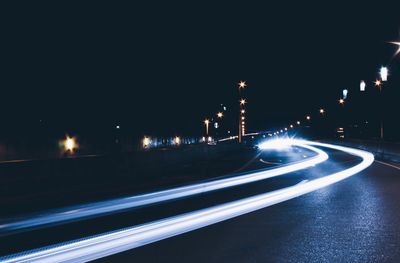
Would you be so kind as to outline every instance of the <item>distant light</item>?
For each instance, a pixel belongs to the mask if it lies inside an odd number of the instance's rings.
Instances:
[[[291,128],[295,127],[291,124],[290,127]]]
[[[348,90],[347,89],[343,89],[343,93],[342,91],[343,95],[343,99],[347,99],[348,94]]]
[[[296,124],[299,125],[301,124],[300,121],[297,121]]]
[[[242,89],[246,87],[247,85],[245,81],[241,81],[237,84],[239,84],[239,89]]]
[[[381,80],[383,81],[387,81],[388,73],[388,68],[386,67],[381,67],[380,72]]]
[[[226,106],[223,106],[223,110],[226,111],[227,110]]]
[[[212,137],[210,135],[208,138],[208,142],[212,142]]]
[[[116,129],[120,129],[120,126],[118,125],[117,124]]]
[[[360,85],[360,91],[365,91],[366,85],[365,81],[363,80],[361,80]]]
[[[151,143],[151,139],[150,138],[145,136],[142,142],[143,146],[143,148],[148,148],[149,147]]]
[[[176,145],[180,145],[181,144],[181,140],[180,137],[176,136],[174,140],[174,141]]]
[[[325,112],[326,111],[322,108],[319,110],[320,114],[324,114]]]
[[[229,130],[226,132],[229,134],[232,132]]]
[[[206,139],[203,135],[202,140],[204,143],[206,140]]]
[[[242,108],[241,113],[244,114],[245,112],[244,108],[243,110]]]
[[[243,120],[246,118],[243,116],[240,118]]]
[[[281,128],[280,132],[282,133],[283,131]]]
[[[306,119],[309,120],[312,118],[308,115],[307,117],[306,115]]]
[[[67,135],[67,137],[64,142],[64,147],[65,151],[73,152],[75,148],[77,148],[76,142],[75,138],[69,137]]]
[[[217,129],[219,128],[219,126],[218,122],[215,122],[214,124],[214,128]]]
[[[205,125],[207,125],[211,122],[207,119],[205,119],[204,122]]]
[[[375,80],[374,84],[376,87],[380,87],[382,84],[382,82],[381,81],[377,79],[378,80]]]
[[[339,99],[339,103],[343,105],[344,103],[344,99],[340,98],[342,99]]]
[[[241,105],[245,105],[246,104],[246,100],[245,99],[241,99],[240,102]]]
[[[222,118],[223,117],[223,113],[222,112],[218,112],[217,115],[218,118]]]

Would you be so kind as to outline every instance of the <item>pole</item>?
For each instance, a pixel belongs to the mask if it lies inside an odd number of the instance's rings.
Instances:
[[[239,104],[239,112],[238,127],[239,131],[238,129],[238,142],[241,143],[242,141],[242,132],[241,121],[242,109],[242,105],[240,101]],[[239,85],[239,101],[241,98],[241,88]]]
[[[383,103],[382,92],[382,86],[379,86],[380,90],[380,94],[381,108],[381,114],[380,119],[381,117],[380,126],[380,139],[383,140],[384,138],[384,134],[383,117],[383,105],[382,101]]]

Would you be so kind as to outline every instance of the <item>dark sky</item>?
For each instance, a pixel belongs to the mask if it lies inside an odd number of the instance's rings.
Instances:
[[[330,4],[325,1],[306,4],[301,1],[272,1],[261,5],[244,2],[237,4],[228,1],[224,4],[199,2],[195,3],[184,2],[173,4],[169,1],[151,2],[147,4],[102,4],[95,2],[91,4],[43,4],[33,3],[2,7],[1,64],[1,98],[0,109],[4,116],[4,122],[19,125],[43,121],[54,128],[66,130],[112,127],[116,124],[138,134],[150,133],[183,134],[198,132],[204,117],[214,114],[220,103],[230,105],[237,101],[237,82],[242,79],[247,81],[249,129],[264,129],[282,121],[295,118],[337,100],[343,88],[357,91],[360,79],[373,80],[380,65],[391,63],[391,73],[400,75],[399,58],[391,60],[396,48],[385,41],[399,40],[400,18],[398,6],[378,2],[374,4],[358,3]]]

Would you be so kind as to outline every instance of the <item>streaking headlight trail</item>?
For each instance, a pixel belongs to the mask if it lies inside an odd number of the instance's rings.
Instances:
[[[87,204],[63,208],[44,214],[21,220],[17,220],[0,223],[0,235],[8,232],[37,227],[42,227],[51,224],[56,224],[65,223],[72,220],[76,220],[108,214],[147,205],[195,195],[221,189],[258,181],[277,176],[301,170],[325,161],[328,159],[328,155],[321,150],[303,143],[299,144],[296,140],[290,140],[290,142],[285,142],[286,146],[292,145],[308,149],[316,153],[314,157],[287,165],[272,169],[259,171],[237,176],[184,186],[156,192],[117,199],[103,201]],[[269,146],[270,150],[275,146],[279,149],[277,142]]]
[[[3,262],[85,262],[118,253],[164,239],[194,230],[254,211],[309,193],[337,182],[349,177],[365,169],[373,163],[374,159],[372,154],[364,151],[338,146],[327,144],[304,141],[297,141],[300,143],[329,148],[341,151],[361,157],[362,162],[350,168],[326,176],[289,187],[227,203],[204,209],[148,223],[87,238],[64,243],[57,246],[47,247],[37,250],[25,252],[0,259]]]

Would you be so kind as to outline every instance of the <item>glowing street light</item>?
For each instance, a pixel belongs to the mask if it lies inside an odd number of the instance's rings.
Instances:
[[[381,67],[380,72],[381,80],[383,81],[387,81],[388,73],[388,68],[386,67]]]
[[[206,120],[205,118],[204,123],[206,127],[206,134],[208,137],[209,126],[210,122],[207,118]]]
[[[218,118],[222,118],[223,116],[223,112],[218,112],[217,115]]]
[[[319,111],[321,115],[322,113],[322,116],[325,112],[325,111],[322,107]]]
[[[296,124],[299,125],[302,123],[299,121],[297,121]]]
[[[345,103],[344,99],[340,98],[339,100],[339,104],[344,105],[344,101]]]
[[[308,115],[307,117],[306,115],[306,119],[309,120],[312,118]]]
[[[245,105],[247,103],[245,99],[241,99],[240,101],[240,105]]]
[[[360,85],[360,91],[365,91],[366,85],[365,81],[363,80],[361,80]]]
[[[178,136],[177,135],[174,139],[174,141],[176,145],[180,145],[181,141],[180,137]]]
[[[149,137],[145,136],[142,142],[143,148],[147,148],[149,147],[151,143],[151,139]]]
[[[70,152],[72,153],[77,147],[76,141],[75,138],[70,137],[66,136],[68,137],[64,140],[64,148],[66,152]]]
[[[244,108],[243,110],[242,108],[241,113],[244,114],[245,112]]]
[[[291,124],[290,127],[291,128],[295,127]]]
[[[382,82],[381,81],[377,79],[377,81],[376,79],[374,83],[375,87],[381,88]]]
[[[343,98],[344,100],[347,99],[348,91],[347,89],[343,89],[342,95],[343,93]]]
[[[237,84],[239,85],[239,89],[244,89],[247,85],[245,81],[241,81]]]

